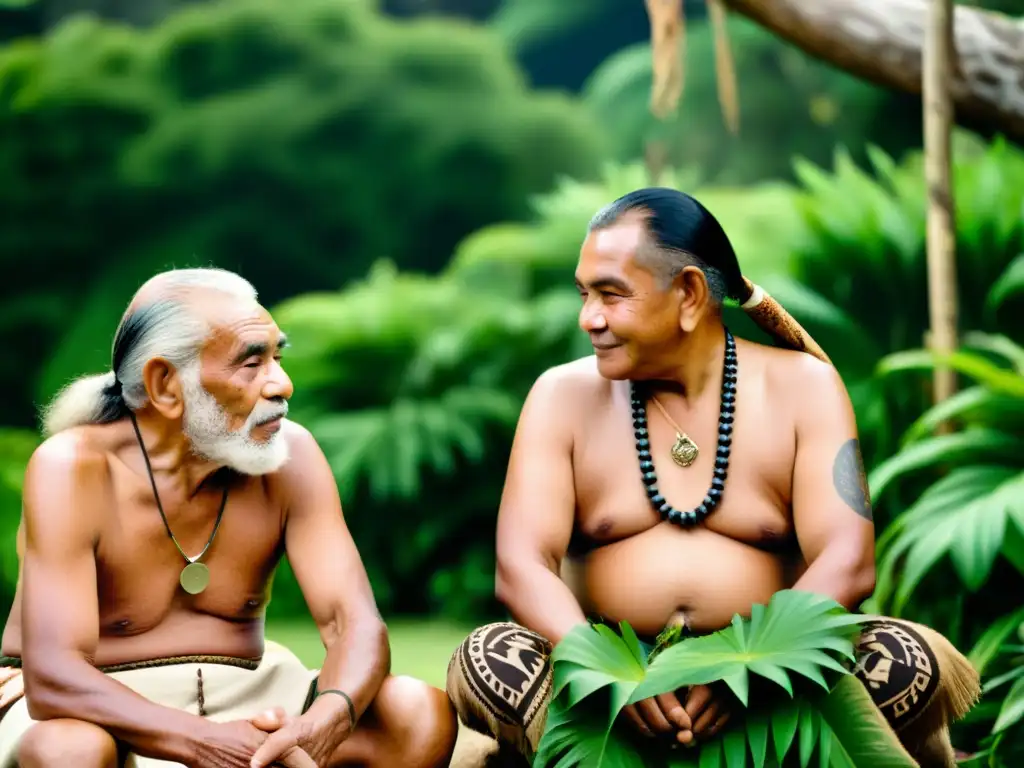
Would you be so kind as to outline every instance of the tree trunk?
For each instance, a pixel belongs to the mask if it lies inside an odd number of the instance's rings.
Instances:
[[[922,56],[928,17],[928,0],[724,0],[731,10],[747,17],[815,57],[866,80],[898,90],[918,94],[922,91]],[[949,87],[958,120],[996,131],[1019,143],[1024,143],[1024,23],[1000,14],[959,6],[955,7],[955,75]]]
[[[925,169],[928,194],[927,229],[927,253],[931,334],[931,347],[940,353],[952,354],[957,346],[958,304],[955,250],[955,205],[951,181],[951,131],[953,115],[949,86],[953,79],[954,40],[953,0],[930,0],[930,5],[924,51],[923,93],[924,101]],[[942,364],[934,372],[934,401],[940,402],[952,396],[956,389],[956,372],[950,367]],[[951,431],[951,423],[942,424],[942,432]]]

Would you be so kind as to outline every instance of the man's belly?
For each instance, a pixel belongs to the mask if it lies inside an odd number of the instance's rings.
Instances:
[[[262,655],[264,636],[264,623],[262,619],[234,621],[209,615],[183,611],[170,614],[156,626],[138,635],[124,636],[108,633],[100,637],[95,662],[99,667],[147,659],[200,655],[225,656],[239,658],[257,658]]]
[[[105,628],[98,641],[93,663],[100,668],[135,662],[184,656],[222,656],[238,658],[257,658],[262,655],[264,642],[264,623],[262,619],[232,620],[186,611],[168,613],[156,626],[131,634],[118,634],[116,629]],[[9,626],[5,635],[2,654],[19,658],[22,652],[20,626]]]
[[[571,564],[563,572],[586,611],[616,622],[626,620],[640,635],[656,635],[675,612],[682,612],[693,631],[714,631],[727,625],[736,613],[747,614],[754,603],[766,603],[775,592],[791,585],[791,564],[787,555],[772,554],[704,529],[687,531],[662,523],[642,533],[595,550]]]

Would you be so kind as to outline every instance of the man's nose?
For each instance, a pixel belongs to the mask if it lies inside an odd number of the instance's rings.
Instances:
[[[585,302],[580,312],[579,321],[579,325],[581,329],[589,333],[599,332],[607,329],[607,323],[599,304],[589,302]]]
[[[276,363],[272,372],[265,382],[262,395],[267,399],[271,400],[275,399],[288,400],[293,396],[294,388],[291,379],[284,370],[280,363]]]

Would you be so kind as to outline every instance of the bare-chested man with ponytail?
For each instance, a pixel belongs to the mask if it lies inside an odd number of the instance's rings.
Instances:
[[[32,457],[26,473],[19,547],[21,570],[15,603],[3,635],[0,663],[0,768],[112,768],[123,764],[230,768],[362,766],[446,767],[455,744],[456,724],[446,693],[414,679],[391,676],[388,638],[357,550],[346,527],[332,473],[311,434],[286,418],[292,386],[280,359],[286,340],[248,282],[227,271],[198,269],[171,271],[151,279],[134,297],[114,337],[112,373],[77,380],[60,394],[44,415],[47,438]],[[264,614],[274,567],[286,553],[327,650],[321,670],[308,670],[286,648],[264,641]]]
[[[540,376],[524,404],[513,446],[497,526],[497,595],[517,622],[482,626],[452,656],[447,688],[465,725],[496,738],[506,753],[528,757],[536,750],[544,726],[551,681],[549,652],[572,628],[589,621],[629,622],[650,650],[661,630],[676,623],[695,635],[716,631],[784,588],[825,594],[852,611],[871,595],[875,580],[874,529],[852,407],[843,383],[818,346],[774,300],[744,278],[728,238],[712,214],[688,194],[655,187],[626,194],[595,215],[582,246],[575,277],[582,302],[579,324],[591,339],[595,355],[553,368]],[[875,676],[870,692],[907,748],[923,766],[955,766],[948,736],[949,719],[963,714],[978,693],[977,674],[949,642],[926,627],[888,620],[871,624],[860,645],[862,677],[886,652],[894,660],[883,685]],[[735,710],[727,688],[698,686],[626,707],[624,718],[642,735],[691,745],[719,734]],[[783,347],[769,347],[734,337],[723,322],[722,304],[733,299]],[[896,704],[907,691],[908,711]]]

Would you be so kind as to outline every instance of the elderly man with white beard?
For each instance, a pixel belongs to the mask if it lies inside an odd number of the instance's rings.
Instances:
[[[346,526],[336,485],[324,455],[308,432],[286,418],[292,385],[279,360],[286,339],[244,278],[213,268],[164,272],[144,284],[129,305],[114,338],[112,372],[78,379],[62,391],[44,413],[45,439],[27,466],[18,549],[21,570],[15,601],[0,648],[0,766],[102,768],[122,765],[323,768],[352,765],[421,768],[449,765],[458,727],[447,694],[416,679],[391,675],[388,637],[360,557]],[[287,555],[327,651],[321,670],[308,670],[289,650],[264,638],[264,613],[275,567]]]

